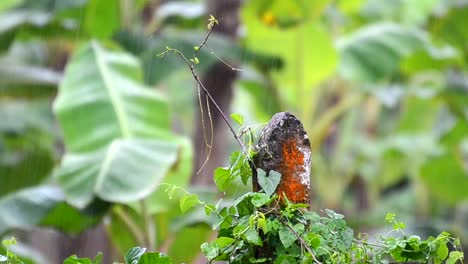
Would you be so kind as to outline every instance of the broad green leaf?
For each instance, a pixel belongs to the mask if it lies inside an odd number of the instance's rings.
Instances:
[[[170,134],[167,101],[156,93],[141,85],[141,70],[136,59],[123,52],[107,50],[96,42],[90,42],[76,52],[68,66],[55,103],[54,108],[63,130],[64,138],[68,152],[63,159],[61,167],[55,173],[57,179],[64,189],[69,202],[78,207],[84,207],[96,196],[107,201],[118,202],[130,202],[143,198],[152,192],[163,179],[177,158],[178,144]]]
[[[244,185],[248,185],[248,181],[252,174],[252,170],[249,164],[248,159],[246,155],[239,151],[234,151],[236,152],[231,153],[229,160],[230,160],[230,174],[233,179],[240,178],[240,179]]]
[[[52,15],[48,12],[28,10],[11,10],[11,11],[0,13],[0,51],[8,49],[8,48],[15,37],[16,32],[20,27],[24,26],[39,27],[43,27],[50,23],[52,19]]]
[[[230,172],[229,168],[218,167],[214,172],[214,181],[216,185],[220,191],[224,191],[229,182],[230,176]]]
[[[222,260],[227,256],[222,254],[226,247],[228,247],[235,242],[235,239],[230,237],[219,237],[214,241],[210,243],[204,243],[200,246],[203,252],[208,259],[209,260],[217,258],[218,260]]]
[[[18,134],[19,137],[28,135],[28,130],[33,130],[36,137],[40,137],[43,141],[37,143],[32,146],[32,144],[26,147],[18,148],[17,150],[24,149],[33,151],[39,147],[48,149],[47,148],[52,141],[51,137],[55,134],[54,127],[54,118],[50,108],[50,100],[37,100],[33,102],[21,99],[4,101],[0,107],[0,120],[5,121],[0,123],[0,131],[3,133],[13,133]],[[42,136],[41,133],[47,134]]]
[[[428,20],[433,13],[439,11],[436,9],[441,9],[441,3],[446,2],[450,2],[452,1],[432,0],[420,0],[404,2],[406,1],[390,1],[368,0],[363,8],[363,13],[370,17],[385,19],[391,21],[398,21],[408,26],[419,25],[423,25],[426,20]]]
[[[448,256],[449,252],[448,248],[446,244],[440,244],[437,249],[436,255],[437,253],[437,258],[440,260],[445,260]]]
[[[244,123],[244,118],[241,114],[235,113],[231,114],[230,116],[232,119],[233,120],[237,123],[242,126]]]
[[[297,224],[293,226],[293,230],[300,235],[303,233],[304,233],[305,229],[305,226],[303,224],[299,223],[300,224]]]
[[[180,147],[178,151],[178,157],[177,165],[172,167],[168,174],[163,179],[162,183],[176,186],[186,188],[190,182],[190,178],[192,175],[192,163],[193,157],[192,142],[187,138],[180,138]],[[171,199],[165,189],[166,188],[157,188],[147,199],[147,208],[148,212],[152,214],[160,212],[170,211],[174,209],[177,205],[178,199]],[[133,206],[134,209],[139,210],[140,206],[138,204]]]
[[[138,264],[172,264],[171,258],[170,258],[166,255],[162,253],[154,252],[150,253],[146,253],[141,256],[138,262]]]
[[[0,103],[0,141],[0,195],[4,195],[17,190],[42,183],[50,174],[54,165],[54,134],[53,115],[50,109],[50,104],[49,100],[37,100],[33,102],[18,99],[13,101],[7,99]]]
[[[183,214],[184,213],[186,212],[199,203],[199,200],[197,195],[195,194],[188,194],[184,196],[183,196],[180,201],[180,208]]]
[[[62,202],[55,207],[45,218],[43,218],[40,224],[41,226],[50,227],[59,230],[68,234],[78,234],[83,231],[90,227],[95,225],[100,222],[107,211],[109,206],[107,204],[103,203],[96,202],[96,205],[91,204],[90,208],[86,208],[83,210],[79,210],[73,207],[65,202]]]
[[[76,8],[81,7],[86,4],[88,0],[62,0],[58,1],[54,0],[23,0],[23,2],[24,2],[22,6],[27,9],[35,10],[39,10],[50,11],[56,13],[56,12],[63,11]]]
[[[440,112],[440,104],[437,100],[429,98],[420,98],[413,96],[408,96],[402,105],[401,110],[402,111],[397,129],[398,132],[411,133],[427,133],[432,127],[436,121],[436,117],[439,110]]]
[[[214,242],[218,247],[222,248],[232,244],[235,240],[235,239],[228,237],[221,237],[217,238]]]
[[[236,207],[238,215],[240,216],[244,216],[252,214],[254,210],[254,206],[252,205],[251,200],[253,193],[247,193],[236,199],[234,203]]]
[[[451,204],[455,204],[467,198],[468,198],[468,172],[464,164],[463,158],[464,154],[461,145],[464,139],[466,139],[468,134],[468,122],[463,119],[458,119],[450,131],[441,138],[440,142],[444,147],[444,153],[440,154],[437,156],[429,158],[421,169],[420,174],[423,181],[434,196],[447,203]]]
[[[315,249],[319,247],[321,242],[321,240],[320,236],[314,233],[310,232],[306,234],[306,240],[308,244],[309,245],[313,248]]]
[[[8,86],[13,85],[17,86],[21,85],[25,86],[27,85],[31,86],[34,85],[40,89],[46,89],[47,87],[54,86],[58,85],[62,77],[62,75],[58,72],[48,68],[35,65],[30,65],[16,61],[12,60],[16,58],[8,58],[6,59],[0,58],[0,86]]]
[[[339,10],[346,14],[351,14],[360,11],[363,5],[366,1],[362,0],[340,0],[337,2],[337,6]]]
[[[409,75],[418,73],[424,71],[433,70],[437,70],[442,71],[448,67],[452,67],[455,65],[461,66],[463,61],[458,51],[449,46],[439,47],[434,47],[431,43],[427,43],[425,49],[416,51],[412,54],[402,60],[401,67],[402,72]]]
[[[0,4],[0,12],[4,12],[3,11],[18,5],[24,0],[3,0]]]
[[[72,205],[82,208],[89,204],[92,200],[96,196],[106,201],[124,203],[132,202],[144,198],[155,190],[177,158],[177,144],[173,143],[147,139],[116,139],[109,146],[97,151],[80,154],[69,153],[65,155],[59,168],[55,173],[55,177],[64,190],[67,199]]]
[[[270,196],[274,193],[281,179],[281,174],[275,171],[270,171],[268,176],[267,177],[266,172],[261,169],[257,169],[257,176],[258,182],[260,186],[265,193]]]
[[[163,20],[168,19],[172,17],[181,17],[187,19],[193,19],[202,17],[205,15],[204,2],[178,1],[172,1],[170,2],[166,2],[161,4],[157,11],[155,15],[156,15],[158,19]]]
[[[424,35],[419,31],[395,24],[387,23],[378,23],[365,26],[347,36],[345,36],[338,40],[337,45],[340,52],[341,62],[340,61],[339,72],[345,77],[354,80],[369,82],[377,81],[390,75],[396,71],[400,65],[401,59],[411,54],[418,49],[422,49],[425,42]]]
[[[126,264],[138,264],[141,257],[146,251],[146,248],[136,247],[132,247],[134,248],[129,249],[124,257],[125,263]]]
[[[434,18],[431,22],[429,27],[434,36],[441,40],[450,44],[462,51],[466,49],[466,44],[468,40],[468,33],[464,25],[468,24],[468,5],[453,5],[451,8],[441,15]]]
[[[248,242],[254,245],[256,245],[260,246],[263,244],[262,241],[262,240],[257,231],[253,228],[249,228],[243,235],[247,241]]]
[[[35,40],[31,41],[17,41],[13,43],[6,54],[0,57],[0,97],[28,98],[45,97],[49,98],[56,93],[56,88],[63,77],[61,73],[47,65],[48,61],[55,55],[49,52],[48,47],[40,40]],[[1,41],[1,34],[0,35],[0,43]]]
[[[169,251],[168,250],[168,255],[172,257],[173,263],[191,263],[199,256],[200,252],[200,245],[204,242],[211,239],[213,231],[210,225],[198,224],[187,226],[178,231],[175,235],[175,239]],[[170,234],[171,237],[174,234]]]
[[[271,199],[269,195],[265,193],[255,193],[252,197],[251,201],[254,206],[259,207],[260,207],[268,203]]]
[[[212,260],[217,257],[218,257],[219,253],[219,247],[217,247],[214,243],[210,243],[206,242],[202,244],[201,245],[200,247],[204,255],[208,260]]]
[[[459,262],[457,261],[463,261],[464,257],[464,253],[459,251],[454,251],[450,252],[449,256],[446,262],[446,264],[455,264]]]
[[[3,195],[13,192],[22,188],[29,187],[39,184],[45,180],[50,174],[53,169],[54,163],[52,153],[46,150],[36,149],[37,150],[8,152],[3,156],[1,152],[0,157],[5,157],[3,162],[0,161],[0,175],[1,180],[0,189],[0,194]]]
[[[11,229],[29,229],[38,225],[56,206],[64,200],[63,193],[57,187],[49,186],[40,186],[36,187],[24,189],[1,198],[0,201],[0,235]]]
[[[429,159],[425,165],[421,168],[421,175],[424,182],[434,196],[447,203],[451,204],[455,204],[468,198],[468,179],[466,170],[464,168],[462,159],[460,159],[459,154],[454,151],[451,151],[439,157]]]
[[[95,257],[93,260],[92,260],[88,258],[80,258],[75,255],[73,255],[64,260],[63,264],[100,264],[102,263],[103,255],[100,251]]]
[[[120,26],[120,16],[121,18],[120,9],[121,11],[120,1],[108,0],[89,0],[86,8],[86,12],[84,16],[84,26],[88,34],[89,34],[93,37],[100,38],[107,38],[111,36]]]
[[[59,89],[59,94],[54,104],[54,110],[58,117],[63,132],[67,150],[71,152],[81,152],[97,150],[109,144],[113,139],[120,138],[141,137],[152,138],[169,137],[169,121],[168,106],[165,98],[155,92],[151,91],[141,84],[142,76],[141,69],[137,60],[133,57],[124,52],[106,49],[97,42],[90,42],[79,49],[73,56],[67,67],[64,78]]]
[[[295,263],[296,261],[296,259],[290,255],[282,254],[283,255],[279,255],[276,260],[273,264],[288,264]]]
[[[285,227],[283,227],[283,228],[279,230],[279,237],[281,241],[281,242],[285,248],[289,248],[297,239],[297,238],[292,231]]]
[[[325,209],[325,211],[328,217],[330,217],[332,219],[343,219],[344,217],[344,215],[337,213],[334,211],[329,209]]]
[[[91,260],[92,259],[86,258],[80,258],[75,255],[73,255],[64,260],[63,264],[93,264]]]
[[[44,39],[54,36],[69,37],[73,31],[73,37],[76,37],[76,32],[79,25],[77,20],[64,18],[60,19],[56,19],[54,12],[51,10],[42,10],[34,8],[25,8],[19,8],[0,13],[0,51],[8,49],[17,35],[28,38],[29,37],[38,37]],[[54,1],[54,3],[61,3],[62,1]]]

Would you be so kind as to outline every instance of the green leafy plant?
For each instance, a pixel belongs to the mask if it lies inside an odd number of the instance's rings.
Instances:
[[[305,204],[294,204],[286,200],[286,204],[281,204],[277,196],[274,192],[281,176],[278,172],[270,172],[270,176],[266,177],[265,172],[258,170],[258,181],[263,190],[262,192],[249,192],[236,199],[232,206],[221,207],[217,208],[218,221],[214,226],[218,232],[218,238],[211,242],[207,242],[201,245],[201,249],[209,261],[227,261],[231,263],[455,263],[463,261],[463,254],[459,240],[450,236],[448,232],[443,232],[436,237],[430,237],[424,240],[415,235],[408,235],[404,232],[405,224],[397,220],[394,214],[389,213],[385,221],[393,227],[388,234],[378,236],[372,240],[365,234],[359,234],[355,237],[354,232],[348,225],[343,215],[328,209],[323,210],[320,214],[309,210]],[[214,177],[224,177],[218,172]],[[238,171],[229,175],[241,175]]]
[[[124,264],[172,264],[172,260],[166,255],[162,253],[154,252],[147,252],[146,248],[138,247],[134,247],[129,249],[124,257]],[[71,256],[64,261],[63,264],[102,264],[102,257],[103,257],[102,253],[98,253],[94,259],[92,260],[88,258],[80,258],[75,255]],[[122,264],[118,262],[114,262],[114,264]]]
[[[11,239],[6,239],[2,241],[2,245],[5,247],[6,251],[5,255],[1,255],[0,253],[0,263],[11,264],[23,264],[23,261],[20,260],[18,256],[11,251],[10,247],[16,245],[16,239],[13,237],[9,238]]]
[[[234,200],[233,205],[226,206],[219,202],[217,206],[207,204],[199,200],[198,197],[173,185],[168,188],[169,197],[181,189],[184,193],[180,200],[181,211],[186,211],[198,204],[205,206],[208,215],[215,213],[219,220],[213,225],[219,235],[214,241],[202,243],[201,249],[210,263],[214,261],[226,261],[230,263],[386,263],[455,263],[463,260],[460,242],[445,231],[436,237],[430,237],[424,240],[414,235],[409,236],[404,233],[405,224],[396,220],[395,214],[387,214],[386,221],[393,226],[389,234],[379,236],[370,243],[367,235],[359,234],[355,239],[353,230],[349,227],[342,214],[326,209],[320,214],[308,210],[307,204],[295,204],[288,201],[282,202],[275,191],[281,180],[281,174],[275,171],[266,172],[258,168],[256,172],[258,183],[261,188],[261,192],[248,192]],[[199,63],[196,55],[206,43],[215,24],[212,24],[208,33],[202,43],[194,48],[195,52],[193,58],[189,59],[179,50],[168,47],[158,56],[163,57],[169,52],[175,53],[187,64],[199,88],[203,90],[222,116],[239,144],[242,148],[242,152],[234,152],[230,159],[230,166],[216,169],[214,173],[214,180],[219,190],[224,192],[235,180],[247,185],[252,177],[254,166],[250,166],[252,158],[255,154],[252,150],[252,138],[246,148],[239,136],[234,131],[228,120],[201,82],[195,70],[195,65]],[[244,124],[243,116],[232,113],[231,118],[240,125]],[[450,253],[448,245],[453,249]]]

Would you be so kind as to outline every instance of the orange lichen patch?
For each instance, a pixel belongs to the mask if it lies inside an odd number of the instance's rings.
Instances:
[[[308,203],[309,191],[309,186],[304,182],[304,177],[309,177],[304,167],[305,163],[305,155],[297,145],[297,141],[292,137],[282,144],[282,154],[283,160],[281,164],[278,164],[278,170],[281,174],[281,180],[276,191],[280,198],[284,195],[293,203]]]

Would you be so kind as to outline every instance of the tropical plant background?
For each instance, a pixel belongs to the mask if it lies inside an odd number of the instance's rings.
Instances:
[[[176,199],[168,199],[162,183],[176,184],[210,201],[244,191],[241,185],[231,188],[232,193],[216,194],[212,178],[214,168],[228,164],[228,153],[240,149],[213,107],[207,109],[204,97],[199,97],[191,72],[177,56],[156,57],[167,45],[191,56],[205,36],[208,14],[216,15],[220,23],[204,48],[199,51],[197,70],[225,113],[240,113],[255,133],[277,111],[290,111],[302,120],[312,142],[313,209],[328,208],[343,213],[356,230],[370,232],[379,230],[387,212],[397,213],[413,232],[424,237],[446,230],[468,243],[468,30],[468,1],[462,0],[323,0],[265,1],[214,0],[200,1],[144,0],[1,0],[0,5],[0,236],[17,236],[19,244],[13,249],[30,263],[58,263],[71,254],[92,256],[103,250],[109,263],[120,258],[128,248],[138,245],[169,253],[175,262],[200,263],[200,243],[213,238],[212,220],[198,207],[182,215]],[[207,150],[205,136],[210,140],[213,133],[212,148]]]

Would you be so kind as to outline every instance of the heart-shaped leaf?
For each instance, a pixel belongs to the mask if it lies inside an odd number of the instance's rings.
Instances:
[[[266,172],[261,169],[257,169],[257,172],[258,182],[260,186],[264,191],[267,195],[271,196],[275,191],[281,179],[281,174],[275,171],[270,171],[267,177]]]

